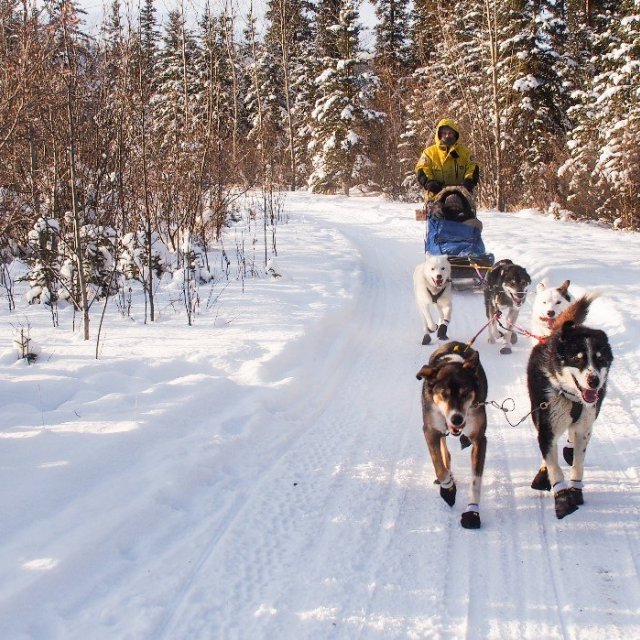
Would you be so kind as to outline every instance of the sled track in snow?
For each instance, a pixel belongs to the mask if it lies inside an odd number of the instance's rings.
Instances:
[[[361,288],[342,350],[333,350],[331,364],[322,367],[317,379],[333,378],[334,388],[324,393],[311,412],[303,393],[280,419],[288,428],[252,480],[262,489],[246,493],[230,508],[156,630],[161,637],[209,637],[212,632],[239,639],[248,633],[255,638],[277,637],[285,628],[294,638],[304,638],[477,637],[576,637],[583,624],[582,605],[615,598],[607,567],[587,559],[598,579],[591,585],[575,585],[571,574],[581,548],[581,521],[589,528],[600,519],[598,493],[572,518],[556,521],[551,494],[534,492],[529,486],[540,457],[530,417],[516,427],[509,427],[501,410],[488,406],[488,448],[481,504],[482,530],[466,531],[459,524],[470,481],[469,452],[456,451],[456,440],[450,442],[458,491],[458,502],[452,510],[439,498],[427,449],[420,431],[419,384],[412,379],[415,372],[438,344],[420,348],[418,330],[397,338],[401,326],[419,327],[409,282],[414,265],[400,258],[403,249],[378,238],[375,227],[365,232],[357,220],[341,228],[362,254]],[[488,345],[486,329],[475,341],[489,379],[489,400],[513,397],[516,404],[511,420],[519,420],[529,412],[525,367],[531,343],[522,335],[511,356],[500,356],[497,345]],[[450,338],[467,341],[486,323],[482,289],[455,292]],[[600,435],[607,451],[596,461],[599,468],[615,467],[618,454],[636,482],[631,452],[621,451],[613,432],[605,428]],[[638,573],[637,553],[629,530],[618,533],[617,546]],[[212,581],[217,576],[228,583],[230,610],[207,613],[207,603],[220,607],[220,595]],[[237,558],[243,539],[249,549],[235,575],[228,561],[213,578],[209,575],[227,553]],[[280,479],[290,484],[303,477],[283,503],[271,498],[261,505],[262,496],[281,491]],[[263,549],[252,549],[247,531],[264,526],[269,533]],[[289,587],[284,576],[300,557],[306,558],[304,576],[292,576]],[[612,381],[610,400],[617,395],[631,421],[631,404]],[[394,442],[386,429],[397,429],[398,420],[408,422]],[[348,394],[352,402],[336,401],[336,394]],[[388,374],[387,389],[377,379]],[[527,306],[519,319],[526,326]],[[183,619],[191,620],[188,627],[179,627]],[[362,415],[352,409],[367,406]],[[605,625],[610,638],[618,635]]]

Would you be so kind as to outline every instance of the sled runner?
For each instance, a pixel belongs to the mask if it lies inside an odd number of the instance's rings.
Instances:
[[[477,219],[475,206],[471,194],[463,187],[454,186],[443,189],[438,195],[435,201],[427,204],[426,211],[426,225],[425,252],[434,255],[446,255],[452,267],[452,278],[455,285],[455,280],[471,279],[476,286],[482,283],[485,272],[495,263],[494,255],[486,251],[481,235],[481,224]]]

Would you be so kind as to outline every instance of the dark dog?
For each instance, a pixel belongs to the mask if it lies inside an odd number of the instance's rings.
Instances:
[[[486,412],[484,404],[487,396],[487,379],[477,351],[460,342],[448,342],[434,351],[427,365],[423,366],[416,376],[420,380],[424,380],[422,394],[423,430],[440,488],[440,495],[450,507],[455,503],[456,487],[451,471],[451,458],[445,437],[449,434],[460,438],[462,449],[472,444],[471,463],[473,478],[471,486],[469,504],[461,519],[462,526],[471,529],[480,528],[479,504],[486,449]]]
[[[497,262],[488,272],[484,292],[485,304],[487,319],[491,320],[489,327],[489,343],[493,344],[500,338],[503,343],[499,353],[506,354],[512,353],[510,344],[515,344],[518,336],[512,332],[511,327],[517,320],[521,306],[525,303],[528,288],[531,283],[531,278],[525,269],[508,259],[504,259]],[[496,312],[501,312],[501,318],[495,319]]]
[[[531,485],[535,490],[554,490],[556,516],[560,519],[574,512],[583,502],[582,484],[585,454],[591,435],[593,426],[605,397],[607,377],[613,358],[607,336],[603,331],[582,326],[594,297],[586,296],[576,301],[558,317],[550,336],[533,348],[528,362],[528,385],[533,420],[538,432],[538,440],[543,462]],[[566,430],[575,446],[571,469],[571,479],[568,486],[558,462],[557,441]]]

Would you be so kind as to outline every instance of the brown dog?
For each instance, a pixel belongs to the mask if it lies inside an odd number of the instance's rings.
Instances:
[[[488,273],[486,278],[484,294],[487,319],[490,320],[489,329],[489,343],[493,344],[498,340],[502,340],[501,354],[511,354],[510,344],[515,344],[517,340],[517,334],[512,332],[512,325],[516,323],[521,306],[524,304],[531,279],[525,268],[512,262],[508,259],[503,259],[494,264]],[[499,320],[495,318],[497,312],[503,313],[503,319]],[[502,330],[498,329],[498,324],[502,326]]]
[[[480,361],[478,352],[461,342],[448,342],[434,351],[427,365],[423,366],[416,377],[423,381],[422,400],[424,435],[433,463],[441,496],[450,507],[455,503],[456,487],[451,471],[451,456],[446,443],[446,435],[459,437],[463,449],[471,444],[471,467],[473,476],[468,506],[461,518],[462,527],[473,529],[480,528],[479,504],[486,449],[486,415],[485,404],[488,387],[485,373]]]

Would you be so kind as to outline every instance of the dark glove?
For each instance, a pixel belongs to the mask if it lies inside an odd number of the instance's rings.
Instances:
[[[435,194],[439,193],[443,188],[443,184],[436,180],[428,180],[424,186],[425,190]]]
[[[477,185],[476,184],[473,180],[469,179],[464,179],[461,186],[462,186],[466,189],[471,193],[475,187]]]

